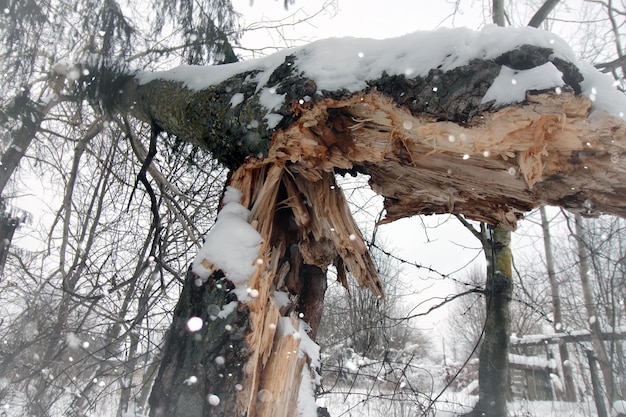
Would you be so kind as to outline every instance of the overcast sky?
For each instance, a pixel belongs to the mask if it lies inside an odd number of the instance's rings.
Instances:
[[[392,0],[382,3],[376,0],[298,0],[285,11],[282,0],[256,0],[251,4],[250,0],[235,0],[233,3],[236,10],[243,14],[246,27],[259,27],[263,21],[267,27],[282,21],[285,25],[278,29],[266,31],[259,30],[251,32],[242,38],[242,46],[257,48],[272,46],[291,46],[322,38],[349,36],[381,39],[399,36],[419,30],[431,30],[441,27],[453,27],[464,26],[476,29],[483,26],[482,0],[466,1],[466,6],[473,5],[477,6],[466,10],[455,10],[455,2],[446,0]]]

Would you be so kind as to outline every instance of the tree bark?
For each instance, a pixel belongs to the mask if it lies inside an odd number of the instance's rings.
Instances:
[[[10,179],[14,173],[34,138],[39,129],[45,113],[45,111],[36,106],[29,106],[27,111],[20,121],[20,127],[13,133],[11,143],[3,154],[0,160],[0,195],[3,195],[4,190]]]
[[[505,19],[504,0],[492,0],[492,9],[493,23],[501,27],[505,27]]]
[[[609,416],[605,402],[602,388],[599,376],[597,372],[597,359],[594,355],[594,352],[590,350],[586,350],[585,352],[588,359],[590,373],[592,385],[592,389],[596,407],[596,410],[598,414],[598,417],[607,417]]]
[[[361,172],[370,176],[371,187],[385,198],[386,221],[422,214],[453,213],[512,229],[523,213],[543,204],[554,205],[589,214],[603,212],[626,216],[623,198],[626,168],[610,161],[626,153],[626,142],[614,139],[626,136],[626,122],[598,111],[590,119],[591,101],[578,94],[582,77],[572,64],[552,57],[550,49],[526,45],[493,59],[475,60],[464,66],[447,71],[435,68],[427,76],[411,78],[403,75],[386,76],[367,81],[369,86],[360,92],[318,91],[314,80],[297,70],[296,56],[290,54],[269,76],[261,92],[257,91],[259,70],[249,70],[201,90],[192,90],[182,82],[157,73],[147,83],[135,77],[124,83],[124,101],[117,104],[118,108],[213,153],[215,157],[232,169],[245,164],[295,164],[301,177],[313,182],[321,171]],[[519,70],[532,68],[550,62],[563,72],[566,85],[561,94],[550,92],[528,92],[524,103],[498,108],[492,102],[483,103],[482,99],[503,66]],[[260,104],[260,95],[268,89],[284,96],[281,107],[270,111]],[[281,121],[270,129],[267,120],[271,115]],[[242,104],[231,106],[234,94],[241,94]]]
[[[270,72],[253,65],[221,82],[196,90],[164,73],[126,79],[114,91],[114,107],[208,151],[232,170],[230,185],[242,191],[242,205],[251,210],[250,222],[264,239],[259,255],[260,264],[246,284],[259,295],[243,303],[225,320],[236,333],[225,332],[225,323],[210,318],[207,307],[221,308],[233,300],[218,269],[205,284],[189,273],[165,347],[162,364],[150,402],[152,416],[288,416],[296,407],[301,371],[313,358],[292,355],[284,361],[273,357],[297,350],[300,344],[276,330],[279,324],[303,325],[293,314],[303,313],[314,333],[321,307],[326,267],[334,264],[342,278],[349,272],[360,284],[382,297],[382,286],[361,235],[334,180],[334,172],[369,174],[371,188],[385,198],[386,222],[418,214],[453,213],[496,225],[488,251],[493,257],[487,285],[488,316],[485,348],[480,361],[490,368],[481,379],[481,399],[477,408],[494,417],[506,415],[506,398],[502,388],[507,386],[508,305],[512,288],[508,229],[513,229],[523,213],[539,205],[553,204],[590,215],[601,211],[626,216],[625,197],[626,167],[612,163],[612,156],[626,154],[626,142],[614,139],[626,136],[626,122],[600,112],[590,118],[591,102],[580,94],[582,77],[574,65],[554,57],[551,49],[526,45],[491,59],[478,59],[450,70],[434,67],[426,76],[384,75],[367,81],[367,87],[357,92],[319,90],[313,78],[298,69],[296,51]],[[563,92],[527,92],[524,102],[500,108],[483,99],[503,66],[524,71],[550,62],[563,73]],[[191,315],[203,319],[203,329],[191,334],[185,326]],[[282,306],[276,301],[275,290],[291,294],[293,303]],[[281,95],[280,104],[268,110],[267,95]]]
[[[511,239],[511,232],[500,227],[487,226],[482,240],[487,261],[487,279],[485,288],[486,308],[486,318],[484,326],[483,344],[479,356],[479,399],[469,416],[500,417],[507,417],[507,399],[509,386],[508,363],[508,350],[511,320],[509,306],[513,288],[510,245]]]
[[[527,25],[533,27],[538,27],[543,23],[550,13],[559,2],[561,0],[546,0],[543,4],[533,16]]]
[[[583,221],[582,216],[576,214],[575,219],[575,228],[579,261],[579,272],[589,327],[591,334],[591,339],[594,353],[600,365],[607,393],[607,397],[610,404],[615,398],[615,383],[611,365],[601,335],[600,320],[596,310],[596,305],[593,287],[591,280],[591,271],[589,265],[589,256],[585,241]]]
[[[559,332],[560,328],[563,324],[561,309],[561,297],[559,287],[558,279],[555,272],[552,250],[550,227],[545,208],[543,206],[540,208],[547,272],[550,284],[553,313],[553,323],[555,331]],[[560,360],[559,368],[564,379],[565,397],[567,401],[576,401],[576,388],[572,374],[572,367],[569,358],[569,352],[565,343],[558,344]]]
[[[204,285],[196,285],[196,278],[188,272],[181,296],[174,312],[173,322],[167,336],[160,368],[150,398],[150,417],[176,417],[180,416],[197,417],[216,416],[229,417],[238,415],[236,396],[243,378],[243,367],[251,354],[244,340],[248,327],[249,311],[235,311],[224,319],[211,320],[208,306],[216,306],[221,308],[233,300],[233,294],[228,291],[227,283],[223,281],[221,289],[219,274]],[[200,317],[206,325],[198,332],[189,331],[188,322],[191,317]],[[232,331],[225,331],[225,326],[231,326]],[[209,402],[209,395],[214,395],[213,400]]]

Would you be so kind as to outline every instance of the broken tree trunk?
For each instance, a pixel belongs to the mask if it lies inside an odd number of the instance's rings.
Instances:
[[[135,103],[132,111],[135,116],[157,124],[160,128],[208,149],[229,166],[279,164],[293,164],[303,179],[312,182],[320,178],[319,171],[348,170],[369,175],[371,187],[385,198],[386,222],[417,214],[456,213],[477,220],[512,228],[524,213],[540,205],[555,205],[588,214],[602,212],[626,216],[626,207],[622,197],[625,192],[626,123],[621,119],[602,112],[592,112],[590,99],[572,92],[580,86],[563,87],[562,92],[528,92],[523,102],[500,108],[479,102],[502,65],[494,61],[469,64],[456,78],[466,78],[461,90],[472,84],[478,87],[468,91],[444,91],[444,84],[436,90],[439,95],[457,97],[456,101],[439,100],[435,109],[411,104],[419,99],[436,100],[432,91],[435,75],[427,79],[408,79],[402,76],[370,80],[370,87],[353,94],[329,93],[315,96],[315,81],[295,73],[275,80],[275,91],[286,95],[285,104],[274,114],[283,119],[271,130],[263,121],[268,114],[254,94],[255,85],[249,86],[242,81],[251,75],[246,72],[217,85],[198,91],[187,89],[183,83],[160,78],[141,85],[134,79],[127,87],[129,101]],[[230,104],[234,94],[243,94],[246,103],[234,107]],[[282,72],[294,58],[288,56],[284,64],[274,72]],[[437,81],[453,77],[439,71]]]
[[[107,106],[129,114],[208,151],[232,170],[229,184],[242,193],[237,212],[251,210],[244,218],[262,239],[253,273],[234,289],[228,271],[216,266],[216,260],[198,259],[199,264],[212,274],[206,279],[189,272],[165,348],[164,358],[151,400],[151,416],[295,416],[302,374],[307,385],[315,354],[302,339],[300,312],[315,334],[323,299],[326,269],[333,264],[344,283],[348,272],[362,285],[382,297],[381,285],[363,239],[334,180],[334,172],[359,172],[370,176],[370,187],[385,198],[386,222],[418,214],[452,213],[512,230],[523,213],[546,203],[589,215],[603,212],[626,216],[626,121],[592,108],[592,100],[580,94],[584,74],[559,50],[552,50],[553,39],[526,28],[519,35],[536,41],[537,45],[519,43],[507,50],[497,46],[498,33],[468,34],[463,46],[481,52],[472,57],[459,55],[455,43],[426,69],[415,45],[429,40],[406,38],[407,53],[387,57],[384,45],[377,50],[393,66],[376,66],[377,58],[352,49],[354,40],[337,40],[278,54],[261,61],[202,69],[185,67],[168,72],[122,77]],[[515,85],[517,75],[526,80],[540,77],[546,67],[560,79],[523,88],[519,97],[497,105],[492,96],[500,84]],[[330,66],[310,65],[327,56],[325,48],[338,48],[347,56],[337,57]],[[192,332],[186,324],[191,317],[202,318],[203,328]],[[359,73],[341,86],[345,67]],[[444,37],[458,32],[439,32]]]
[[[307,339],[315,335],[320,320],[326,283],[326,270],[332,263],[342,277],[349,271],[375,294],[382,297],[382,287],[374,265],[340,188],[336,186],[333,173],[324,173],[319,180],[310,185],[287,167],[275,164],[258,167],[243,166],[231,174],[229,185],[241,191],[241,205],[250,209],[248,220],[263,238],[254,272],[249,280],[236,289],[228,279],[228,273],[215,268],[207,258],[199,260],[205,269],[214,271],[205,282],[190,269],[181,297],[174,313],[174,323],[167,337],[161,368],[151,396],[151,417],[233,416],[245,414],[250,417],[297,417],[300,383],[312,385],[318,362],[315,347]],[[189,320],[201,319],[202,328],[194,331],[189,325]],[[311,386],[302,388],[313,394]]]

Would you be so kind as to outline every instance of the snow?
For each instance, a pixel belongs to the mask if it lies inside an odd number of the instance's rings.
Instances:
[[[207,399],[210,405],[214,406],[218,406],[220,403],[220,399],[217,395],[213,394],[211,394],[207,396]]]
[[[609,74],[605,74],[598,71],[592,66],[588,64],[578,62],[578,66],[584,76],[582,84],[583,94],[587,95],[593,102],[593,108],[597,110],[601,110],[617,116],[621,118],[626,118],[626,96],[618,90],[614,85],[614,80]]]
[[[66,335],[66,341],[68,345],[71,349],[77,349],[79,348],[81,344],[81,340],[80,339],[76,334],[72,332],[68,332]]]
[[[279,317],[276,333],[276,337],[284,337],[289,336],[300,339],[299,353],[298,354],[301,358],[306,356],[310,359],[309,366],[303,367],[302,376],[298,400],[298,409],[301,417],[313,417],[317,415],[317,407],[314,394],[314,386],[321,384],[321,377],[316,370],[321,367],[320,356],[320,346],[315,343],[306,332],[311,328],[304,320],[298,319],[298,329],[296,329],[292,323],[292,317]],[[311,375],[315,375],[313,379]]]
[[[188,318],[187,325],[187,329],[191,332],[196,332],[202,329],[204,323],[202,319],[202,318],[195,316]]]
[[[461,392],[461,393],[469,396],[474,394],[478,392],[479,383],[478,380],[474,380],[468,384]]]
[[[230,107],[233,108],[237,106],[243,102],[244,98],[244,94],[242,93],[235,93],[231,98],[230,103]]]
[[[567,336],[583,338],[591,336],[591,331],[584,329],[582,330],[570,330],[566,332],[552,333],[542,334],[526,335],[519,337],[511,334],[510,341],[511,345],[520,346],[525,344],[550,343],[554,343]],[[626,333],[626,326],[619,326],[614,329],[604,328],[599,330],[602,333],[612,333],[621,334]]]
[[[618,400],[613,403],[611,416],[613,417],[617,417],[619,414],[626,415],[626,401],[622,400]]]
[[[310,328],[307,323],[300,319],[299,334],[301,339],[300,348],[300,353],[307,355],[310,359],[310,365],[311,371],[315,373],[315,384],[317,385],[321,383],[321,377],[316,370],[320,369],[321,365],[320,360],[320,346],[311,339],[307,333],[307,329],[311,329]]]
[[[190,377],[184,380],[183,383],[189,386],[191,386],[197,383],[198,382],[198,378],[195,376],[190,376]]]
[[[223,207],[217,216],[216,222],[205,238],[205,242],[192,263],[192,271],[205,281],[216,268],[222,270],[227,278],[234,283],[238,290],[237,294],[241,300],[247,297],[246,291],[242,290],[250,277],[257,267],[256,261],[259,257],[260,246],[264,239],[248,222],[250,211],[240,204],[241,192],[235,188],[229,186],[224,194]]]
[[[289,295],[287,292],[279,291],[274,290],[276,291],[273,291],[273,295],[279,308],[290,304],[291,302]]]
[[[264,120],[266,120],[268,128],[272,129],[276,127],[278,124],[283,118],[283,116],[279,114],[273,113],[269,113],[264,116]]]
[[[286,95],[276,93],[276,88],[263,88],[259,95],[259,100],[261,105],[267,109],[271,110],[275,110],[280,108],[284,102]]]
[[[499,74],[481,101],[483,103],[487,103],[493,100],[496,105],[501,105],[514,102],[520,102],[525,99],[527,90],[544,90],[563,86],[562,74],[550,61],[540,66],[526,70],[514,70],[503,65]]]
[[[259,60],[246,61],[225,65],[205,66],[181,65],[166,71],[150,72],[141,72],[136,76],[141,85],[156,79],[170,80],[176,82],[183,82],[185,86],[193,90],[200,90],[212,85],[218,84],[226,80],[236,74],[256,70],[264,71],[268,69],[277,67],[284,59],[288,54],[288,49]],[[251,77],[249,81],[256,81],[264,84],[267,80],[262,77]],[[271,72],[270,70],[266,77],[268,78]]]
[[[562,381],[559,376],[551,372],[549,376],[553,389],[558,392],[561,393],[565,392],[564,386]]]
[[[508,357],[509,363],[514,364],[527,366],[532,367],[543,368],[556,369],[556,362],[552,359],[547,359],[542,357],[536,356],[529,356],[514,354],[509,353]]]
[[[310,372],[305,365],[302,370],[302,378],[300,383],[297,406],[299,414],[299,417],[317,417],[317,406],[314,394],[314,384],[311,378]]]
[[[224,319],[225,319],[236,309],[238,305],[238,301],[231,301],[231,302],[223,306],[219,313],[217,314],[217,318]]]
[[[202,89],[217,84],[239,73],[250,71],[258,71],[247,77],[247,82],[256,83],[256,92],[261,94],[261,103],[272,115],[265,118],[268,125],[275,127],[280,120],[273,111],[281,105],[284,97],[267,84],[271,73],[284,62],[286,55],[295,55],[294,65],[304,76],[314,80],[319,91],[324,90],[333,91],[345,89],[350,92],[360,91],[368,86],[368,80],[379,79],[384,72],[389,75],[424,76],[434,67],[446,71],[468,64],[473,59],[493,59],[506,52],[527,44],[553,49],[553,56],[573,63],[579,68],[585,79],[582,85],[583,93],[592,99],[594,108],[622,117],[626,116],[626,96],[615,88],[611,77],[601,73],[591,66],[579,62],[574,53],[565,41],[551,33],[530,27],[505,28],[489,25],[477,32],[466,28],[441,28],[434,31],[416,32],[395,38],[380,40],[346,37],[325,39],[292,49],[286,49],[263,58],[225,65],[203,67],[183,65],[163,72],[141,72],[136,76],[141,84],[157,79],[164,79],[182,83],[191,89]],[[549,62],[538,68],[522,71],[515,71],[504,66],[484,101],[494,100],[499,104],[507,104],[524,100],[524,91],[536,89],[559,88],[564,84],[558,70]],[[232,96],[231,106],[238,104],[239,97]]]

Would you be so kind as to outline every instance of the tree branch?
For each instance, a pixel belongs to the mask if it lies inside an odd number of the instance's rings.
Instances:
[[[535,27],[537,28],[543,23],[550,13],[559,2],[559,0],[546,0],[533,16],[529,22],[527,26]]]
[[[492,11],[493,23],[501,27],[505,27],[505,19],[504,0],[492,0]]]

